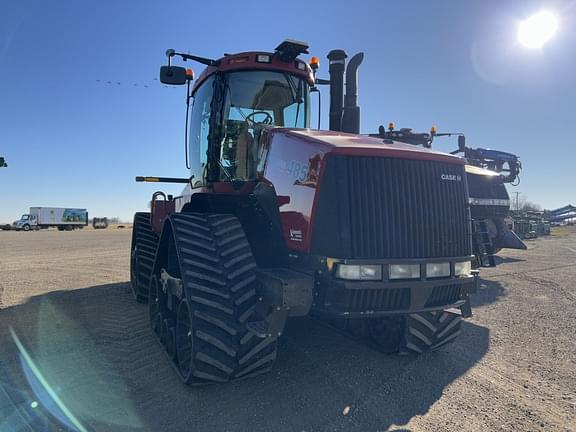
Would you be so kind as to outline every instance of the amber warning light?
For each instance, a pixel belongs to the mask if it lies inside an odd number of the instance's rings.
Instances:
[[[314,70],[318,69],[320,62],[318,57],[314,56],[310,59],[309,65],[310,63],[310,67]]]

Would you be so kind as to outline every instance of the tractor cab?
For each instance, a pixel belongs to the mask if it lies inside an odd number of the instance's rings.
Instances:
[[[293,41],[285,41],[277,47],[274,53],[260,52],[249,52],[225,56],[217,60],[212,60],[168,51],[168,58],[179,56],[186,60],[195,60],[208,66],[190,90],[190,82],[193,78],[193,71],[170,65],[161,67],[161,81],[166,84],[188,84],[187,104],[190,110],[188,121],[190,131],[187,148],[193,188],[209,182],[244,181],[255,179],[258,165],[261,159],[260,136],[266,127],[308,128],[310,123],[310,112],[309,95],[315,81],[310,65],[296,58],[299,54],[307,52],[307,45]]]

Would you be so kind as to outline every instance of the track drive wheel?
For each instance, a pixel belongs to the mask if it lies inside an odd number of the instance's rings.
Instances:
[[[435,311],[396,317],[389,317],[366,320],[366,334],[374,346],[379,350],[386,353],[398,353],[403,354],[414,353],[419,354],[437,349],[454,340],[461,332],[461,315],[453,312],[443,311]]]
[[[419,354],[428,351],[435,350],[449,343],[454,341],[461,332],[462,319],[460,314],[454,312],[444,311],[435,311],[408,315],[406,318],[406,326],[403,346],[400,352]]]
[[[183,381],[188,384],[195,385],[230,381],[258,375],[270,370],[276,358],[277,337],[260,338],[247,330],[246,324],[254,314],[257,300],[256,289],[258,284],[255,273],[256,265],[244,231],[238,219],[234,215],[211,214],[176,214],[171,217],[173,239],[177,254],[184,292],[184,298],[180,300],[177,310],[175,331],[177,368]]]
[[[367,320],[366,325],[367,335],[374,346],[380,351],[386,353],[397,353],[400,349],[403,340],[405,328],[405,317],[401,316],[391,316],[380,318]]]
[[[135,214],[134,219],[132,238],[130,274],[131,278],[131,287],[134,298],[141,303],[146,303],[148,300],[148,293],[158,241],[158,237],[154,232],[150,223],[150,213],[140,212]]]

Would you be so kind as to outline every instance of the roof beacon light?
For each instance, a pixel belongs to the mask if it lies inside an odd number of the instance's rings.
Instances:
[[[187,69],[186,70],[186,76],[188,80],[193,80],[194,78],[194,73],[193,69],[189,68]]]
[[[396,127],[394,122],[389,122],[388,126],[388,130],[391,131],[393,131]]]
[[[319,58],[315,56],[313,56],[310,60],[309,64],[312,70],[315,71],[319,68],[320,62]]]
[[[436,125],[432,125],[430,130],[430,134],[433,136],[436,135],[437,131],[437,127]]]

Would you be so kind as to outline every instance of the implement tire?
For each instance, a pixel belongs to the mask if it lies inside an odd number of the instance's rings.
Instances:
[[[148,300],[148,293],[156,252],[158,241],[158,237],[153,231],[150,222],[150,213],[142,212],[137,212],[134,217],[132,237],[130,269],[131,283],[131,287],[134,298],[140,303],[146,303]]]
[[[172,233],[180,269],[180,275],[184,289],[184,296],[177,308],[175,335],[176,365],[182,379],[186,384],[197,385],[241,379],[265,373],[271,369],[276,358],[277,337],[260,338],[247,330],[246,323],[253,317],[257,300],[256,264],[244,231],[238,219],[233,215],[189,213],[171,215]]]

